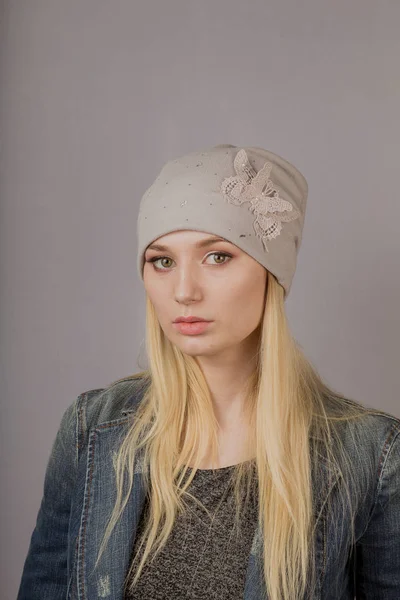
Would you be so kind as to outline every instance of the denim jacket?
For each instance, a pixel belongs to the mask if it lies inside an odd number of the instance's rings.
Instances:
[[[97,567],[95,565],[106,522],[116,501],[113,459],[117,446],[126,432],[134,411],[143,395],[142,379],[127,378],[102,389],[91,390],[82,394],[66,409],[53,444],[45,475],[43,495],[25,562],[17,600],[123,600],[123,584],[129,565],[130,555],[146,493],[139,460],[135,466],[134,481],[131,496],[113,532]],[[357,510],[355,522],[356,544],[350,549],[347,537],[350,515],[338,518],[332,508],[319,519],[315,535],[317,570],[317,588],[312,598],[307,595],[304,600],[396,600],[400,600],[400,419],[384,412],[363,417],[362,429],[363,443],[359,473],[362,492],[357,500]],[[248,562],[243,600],[267,600],[262,578],[260,537],[257,529]],[[321,468],[314,484],[332,496],[334,509],[338,474],[322,459]],[[352,457],[361,456],[352,445],[351,424],[347,434],[342,441]]]

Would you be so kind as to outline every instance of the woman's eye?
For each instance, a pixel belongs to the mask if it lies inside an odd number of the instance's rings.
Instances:
[[[169,261],[173,260],[168,257],[164,256],[156,256],[146,261],[154,264],[154,268],[157,270],[168,270],[169,266],[167,265],[165,268],[165,264],[160,268],[159,266],[155,266],[155,263],[157,263],[160,261]],[[208,255],[207,258],[213,256],[221,257],[226,258],[232,258],[232,256],[227,253],[221,252],[215,252]],[[224,261],[222,262],[216,262],[213,264],[218,264],[222,265],[229,261]]]
[[[147,261],[153,263],[154,265],[155,266],[155,263],[159,261],[166,260],[171,260],[167,257],[155,257]],[[160,269],[159,267],[154,267],[159,270],[166,270],[164,269]]]

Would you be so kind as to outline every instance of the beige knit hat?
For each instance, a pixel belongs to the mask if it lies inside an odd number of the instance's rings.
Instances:
[[[240,147],[224,144],[188,154],[167,162],[152,185],[147,189],[141,200],[137,224],[138,244],[137,266],[139,275],[143,280],[144,254],[147,246],[160,236],[181,229],[201,231],[221,236],[233,243],[255,259],[274,275],[285,290],[285,300],[289,293],[296,266],[297,256],[301,242],[308,191],[307,180],[291,163],[270,151],[256,147]]]

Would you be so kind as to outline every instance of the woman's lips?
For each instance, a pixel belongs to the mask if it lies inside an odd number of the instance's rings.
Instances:
[[[195,335],[204,332],[207,328],[212,322],[208,321],[197,321],[189,323],[188,322],[184,322],[172,323],[177,329],[180,333],[188,335]]]

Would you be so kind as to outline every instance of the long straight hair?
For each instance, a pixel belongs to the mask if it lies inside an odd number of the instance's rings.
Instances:
[[[256,459],[238,464],[234,470],[234,493],[236,508],[236,525],[239,526],[241,512],[247,499],[252,475],[256,472],[258,488],[258,520],[261,533],[261,553],[266,592],[271,600],[297,600],[303,598],[305,590],[315,590],[316,576],[313,538],[318,519],[312,485],[314,469],[318,469],[318,456],[324,455],[330,465],[341,474],[344,485],[342,495],[353,513],[352,499],[346,482],[351,475],[351,461],[345,452],[336,424],[377,412],[339,394],[325,384],[290,332],[285,311],[283,289],[272,274],[267,272],[265,304],[260,326],[256,368],[246,383],[246,407],[250,434],[246,441],[249,454]],[[188,488],[204,455],[210,450],[216,465],[218,460],[218,426],[209,389],[203,373],[196,359],[185,354],[166,337],[158,321],[154,307],[147,296],[146,301],[146,345],[149,369],[130,378],[145,378],[148,386],[115,457],[114,466],[116,476],[117,498],[99,550],[97,565],[110,535],[127,503],[132,489],[134,468],[139,450],[146,484],[149,488],[150,508],[141,539],[125,580],[132,593],[146,562],[161,550],[171,533],[177,514],[187,510],[185,498],[192,497]],[[128,490],[123,498],[125,475],[128,479]],[[188,465],[193,465],[191,473],[186,478]],[[354,523],[352,519],[352,538],[354,542]]]

